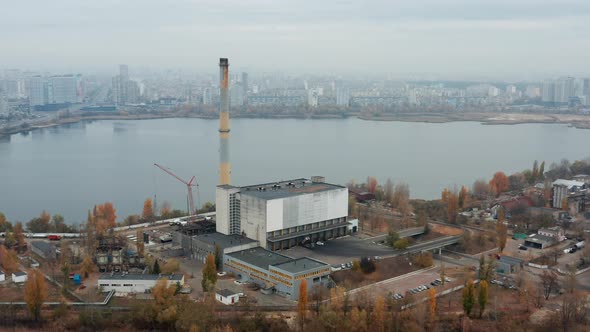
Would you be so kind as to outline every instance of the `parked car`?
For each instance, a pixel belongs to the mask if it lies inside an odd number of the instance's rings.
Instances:
[[[227,275],[227,273],[225,272],[217,272],[217,275],[221,277]]]
[[[525,251],[529,249],[527,247],[523,245],[519,245],[518,249],[521,250],[525,250]]]
[[[242,285],[243,283],[243,282],[239,280],[235,280],[234,283],[238,285]]]
[[[320,246],[324,246],[325,244],[325,243],[321,241],[318,241],[317,240],[316,245]]]

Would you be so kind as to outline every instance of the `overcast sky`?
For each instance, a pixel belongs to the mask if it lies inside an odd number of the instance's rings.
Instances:
[[[402,77],[417,73],[452,79],[483,77],[513,79],[531,79],[559,75],[583,76],[590,72],[590,0],[413,0],[339,1],[317,0],[282,1],[278,0],[52,0],[0,0],[2,11],[0,22],[0,68],[79,70],[90,68],[109,70],[120,63],[128,63],[130,67],[146,65],[156,68],[185,68],[214,71],[219,57],[229,57],[231,67],[254,71],[270,71],[283,70],[287,72],[353,74],[357,73],[380,74]]]

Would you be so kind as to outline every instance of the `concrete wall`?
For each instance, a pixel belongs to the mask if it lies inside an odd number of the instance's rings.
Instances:
[[[259,198],[248,195],[240,195],[241,205],[241,227],[246,236],[250,238],[259,241],[263,246],[266,242],[266,235],[267,205],[267,201]]]

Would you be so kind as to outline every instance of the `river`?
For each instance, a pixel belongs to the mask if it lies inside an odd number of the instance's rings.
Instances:
[[[438,197],[443,187],[463,184],[470,185],[478,178],[490,178],[495,171],[515,172],[531,166],[535,159],[557,162],[563,158],[576,159],[587,157],[590,131],[556,124],[483,125],[475,122],[431,123],[366,121],[351,118],[328,120],[266,119],[232,119],[231,144],[232,184],[243,185],[316,175],[323,175],[329,183],[344,184],[353,179],[361,183],[370,174],[383,183],[389,176],[394,182],[402,181],[409,184],[412,197],[430,199]],[[42,210],[63,215],[68,223],[77,223],[86,219],[87,211],[97,204],[107,201],[113,201],[120,221],[129,214],[141,213],[144,199],[156,196],[157,205],[167,200],[175,208],[186,209],[186,186],[153,165],[157,163],[170,168],[185,180],[195,175],[199,184],[198,199],[200,203],[214,200],[214,190],[218,177],[218,136],[216,120],[178,118],[134,121],[95,121],[42,129],[25,134],[16,134],[0,141],[0,210],[12,221],[27,221],[40,214]]]

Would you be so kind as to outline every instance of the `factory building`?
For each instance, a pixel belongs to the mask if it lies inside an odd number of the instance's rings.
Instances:
[[[259,242],[261,246],[271,250],[279,250],[291,248],[300,244],[312,243],[331,239],[346,235],[348,231],[348,189],[342,186],[325,183],[323,177],[314,177],[310,180],[304,178],[242,187],[227,185],[218,186],[216,192],[217,222],[216,230],[220,233],[229,235],[240,234]]]
[[[114,289],[116,296],[123,296],[132,293],[137,294],[150,292],[151,289],[156,286],[157,282],[162,279],[167,281],[168,286],[175,285],[184,286],[184,275],[180,274],[163,275],[155,274],[139,274],[117,273],[104,273],[106,274],[101,274],[97,282],[99,289],[104,292],[109,292]]]
[[[242,250],[258,247],[258,242],[240,235],[227,235],[219,233],[212,233],[196,235],[191,236],[178,233],[175,237],[175,244],[176,244],[182,247],[184,255],[202,262],[204,263],[209,254],[215,255],[217,246],[223,255]]]
[[[307,280],[308,294],[314,286],[321,285],[327,286],[330,282],[329,275],[331,271],[330,265],[326,263],[306,257],[296,259],[264,249],[265,248],[257,247],[224,255],[224,271],[233,273],[243,281],[255,283],[261,287],[263,292],[268,293],[275,293],[284,296],[293,300],[297,300],[299,295],[299,288],[302,280]]]

